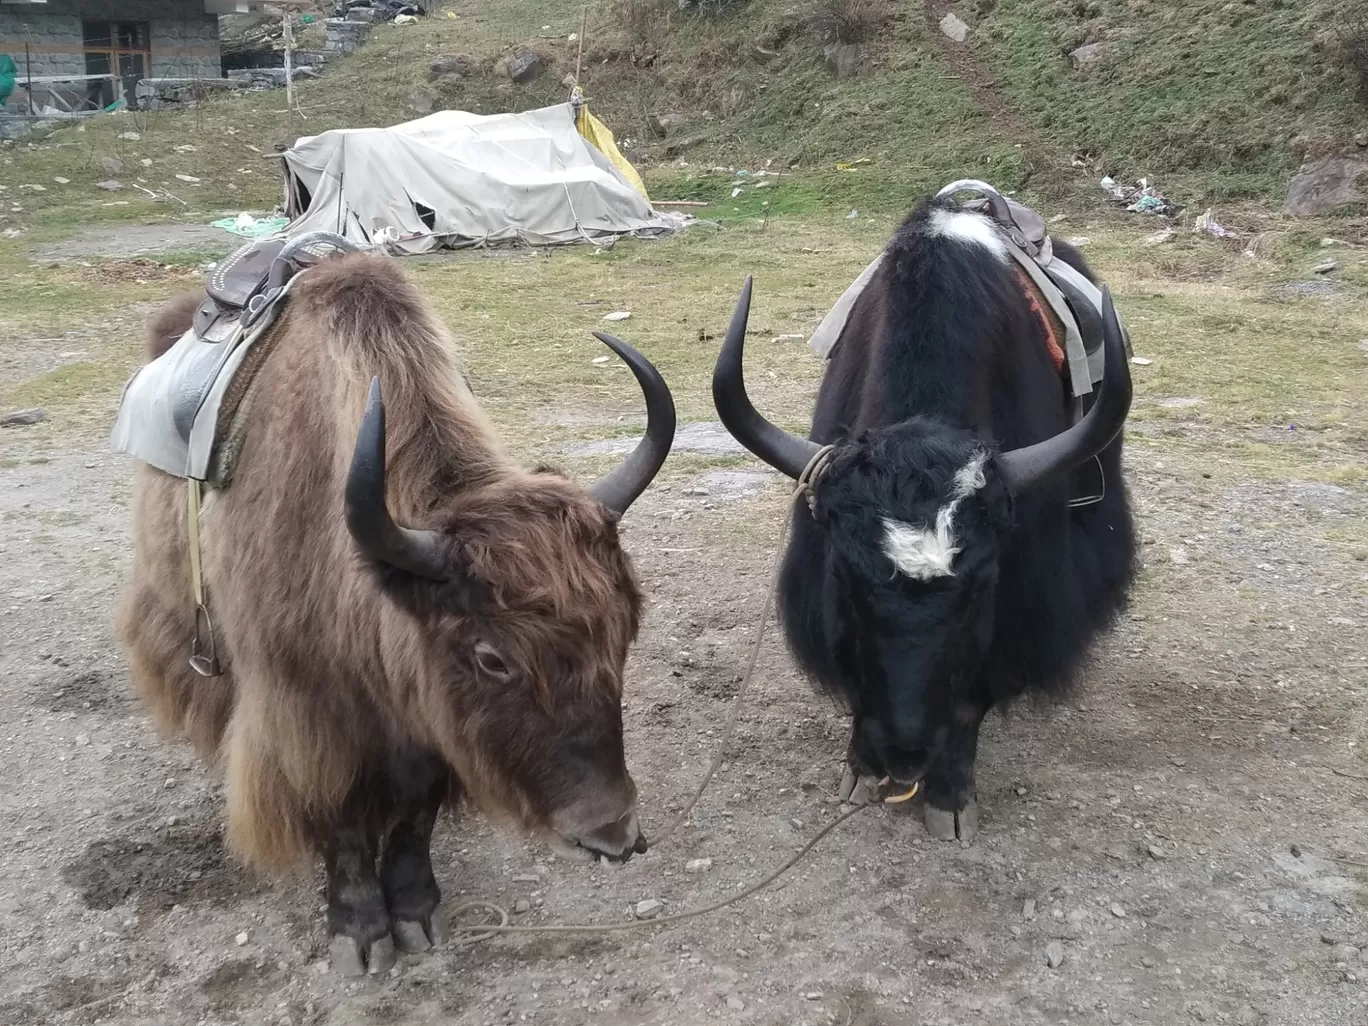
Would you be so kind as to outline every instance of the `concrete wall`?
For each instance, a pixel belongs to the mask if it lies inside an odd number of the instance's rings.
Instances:
[[[0,52],[9,52],[18,66],[21,80],[26,75],[25,42],[29,43],[33,76],[85,74],[82,20],[149,22],[151,61],[150,74],[154,77],[220,77],[218,16],[205,14],[203,0],[49,0],[46,5],[0,6]],[[18,89],[11,103],[23,93]]]

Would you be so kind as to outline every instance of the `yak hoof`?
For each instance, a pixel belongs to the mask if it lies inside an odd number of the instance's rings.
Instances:
[[[394,965],[397,958],[393,939],[387,934],[369,944],[369,950],[354,938],[344,934],[333,936],[329,946],[330,962],[335,972],[348,978],[386,972]]]
[[[428,937],[433,947],[438,947],[444,945],[450,940],[451,932],[444,911],[439,907],[433,910],[428,920]]]
[[[405,953],[419,953],[427,950],[432,946],[421,920],[395,919],[393,923],[393,938],[399,950]]]
[[[876,800],[879,785],[877,779],[871,776],[859,776],[848,763],[844,768],[838,792],[841,802],[855,804],[866,804]]]
[[[928,804],[925,808],[924,819],[928,833],[937,840],[971,842],[975,839],[978,831],[978,813],[976,801],[971,800],[966,807],[957,812],[938,808]]]

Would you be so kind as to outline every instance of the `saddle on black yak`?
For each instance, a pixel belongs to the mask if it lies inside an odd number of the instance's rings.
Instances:
[[[1103,375],[1102,299],[1100,289],[1067,263],[1056,258],[1044,219],[1034,210],[1007,197],[988,184],[975,180],[958,180],[938,191],[937,199],[968,193],[976,197],[961,204],[967,209],[985,213],[999,227],[1031,293],[1027,295],[1042,318],[1047,335],[1053,343],[1057,325],[1062,331],[1057,362],[1062,370],[1067,367],[1073,402],[1072,414],[1075,421],[1085,413],[1086,399]],[[820,357],[829,358],[855,302],[883,260],[882,252],[841,296],[813,334],[810,345]],[[1122,323],[1128,359],[1131,354],[1130,340]]]

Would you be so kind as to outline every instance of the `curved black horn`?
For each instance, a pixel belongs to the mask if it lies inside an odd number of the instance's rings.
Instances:
[[[1098,454],[1113,441],[1125,422],[1132,398],[1132,385],[1122,331],[1108,288],[1102,285],[1104,352],[1104,371],[1098,394],[1092,407],[1080,422],[1062,433],[1038,443],[1001,453],[997,458],[999,470],[1009,490],[1018,493],[1075,468]]]
[[[712,385],[714,403],[722,423],[738,442],[769,465],[796,480],[821,447],[812,441],[791,435],[766,420],[753,406],[746,392],[743,373],[743,350],[752,292],[752,277],[747,276],[715,366]]]
[[[446,579],[449,575],[439,555],[436,532],[405,528],[395,523],[388,510],[386,500],[386,444],[385,411],[378,377],[372,377],[367,403],[354,450],[345,489],[345,513],[348,529],[361,550],[379,561],[420,576],[437,580]]]
[[[619,466],[598,480],[589,489],[591,496],[620,517],[649,485],[667,458],[675,436],[676,414],[672,395],[667,385],[653,364],[634,348],[613,335],[594,330],[593,335],[614,351],[630,368],[643,391],[647,408],[647,422],[644,437]]]

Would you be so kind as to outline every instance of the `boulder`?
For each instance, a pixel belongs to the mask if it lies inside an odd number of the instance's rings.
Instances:
[[[107,174],[114,176],[121,174],[123,170],[123,166],[122,161],[115,157],[109,156],[101,158],[100,163],[101,169]]]
[[[824,51],[828,71],[836,78],[841,79],[855,77],[866,72],[866,56],[862,47],[856,44],[846,44],[834,43],[827,46]]]
[[[468,56],[460,54],[448,54],[437,57],[429,63],[429,79],[434,81],[450,76],[468,77],[474,69],[473,63]]]
[[[647,124],[652,134],[659,138],[665,138],[675,129],[686,122],[684,116],[677,113],[648,114]]]
[[[1357,203],[1368,203],[1368,159],[1355,156],[1340,155],[1328,157],[1303,165],[1290,184],[1282,212],[1296,216],[1313,216],[1330,212],[1342,206]]]
[[[545,70],[545,61],[540,54],[530,51],[522,51],[513,55],[508,59],[507,68],[508,77],[516,84],[524,84],[533,80]]]

